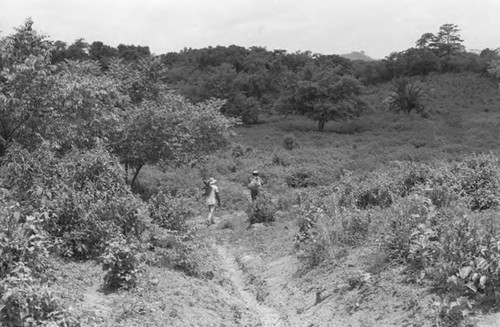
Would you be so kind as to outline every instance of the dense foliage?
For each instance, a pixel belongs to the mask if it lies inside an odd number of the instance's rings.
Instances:
[[[185,221],[192,211],[172,210],[171,203],[184,203],[184,199],[169,196],[168,206],[159,201],[145,202],[130,188],[123,165],[134,168],[136,177],[141,167],[147,164],[159,164],[165,169],[181,163],[195,164],[206,154],[225,146],[229,135],[228,130],[237,121],[223,117],[220,111],[223,101],[213,100],[192,104],[182,96],[174,94],[162,83],[162,63],[144,53],[138,58],[121,47],[120,58],[102,61],[97,52],[107,52],[106,47],[93,47],[92,58],[88,58],[83,40],[68,48],[69,55],[35,31],[30,19],[13,34],[0,39],[0,170],[0,324],[8,326],[51,324],[68,326],[74,322],[62,306],[57,294],[51,293],[49,285],[51,259],[59,257],[82,260],[99,259],[105,272],[103,288],[111,290],[120,287],[135,287],[141,269],[136,255],[145,248],[139,244],[147,240],[146,232],[156,224],[173,232],[187,233]],[[181,245],[166,256],[176,258],[186,254],[187,245]]]
[[[469,155],[460,162],[439,162],[432,164],[398,163],[370,174],[353,176],[346,174],[334,188],[325,188],[303,194],[301,198],[299,229],[296,237],[297,245],[305,251],[303,255],[304,263],[311,268],[332,257],[343,248],[358,244],[371,244],[380,248],[389,263],[405,264],[407,277],[422,285],[431,285],[444,289],[447,300],[442,303],[445,318],[456,322],[466,316],[464,309],[476,306],[485,308],[499,300],[496,290],[500,282],[498,238],[500,231],[497,217],[500,206],[500,163],[497,155]],[[458,312],[452,306],[458,306]]]

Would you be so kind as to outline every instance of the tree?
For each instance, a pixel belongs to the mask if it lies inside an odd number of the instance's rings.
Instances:
[[[436,36],[432,33],[424,33],[419,40],[416,41],[416,44],[417,48],[428,48],[429,44],[435,42],[436,38]]]
[[[137,104],[145,100],[156,100],[162,90],[166,88],[163,82],[166,77],[166,68],[159,58],[150,56],[137,59],[137,61],[133,62],[126,61],[122,59],[112,59],[109,65],[107,75],[112,77],[117,80],[120,85],[121,90],[128,95],[133,103]]]
[[[460,30],[457,25],[453,24],[445,24],[440,27],[439,31],[436,35],[432,33],[426,33],[422,35],[420,39],[416,41],[416,46],[419,48],[427,48],[432,50],[440,57],[453,55],[465,51],[465,48],[462,44],[463,40],[461,38],[459,34]]]
[[[235,124],[235,120],[226,118],[220,113],[220,109],[224,102],[219,100],[213,100],[196,104],[192,104],[182,97],[171,93],[161,95],[157,101],[144,101],[133,109],[127,116],[125,123],[120,131],[113,137],[112,146],[114,151],[125,165],[135,170],[131,183],[133,186],[142,167],[147,164],[168,166],[183,163],[191,163],[227,144],[229,133],[229,128]]]
[[[32,20],[27,20],[25,25],[15,30],[18,32],[0,40],[0,46],[3,69],[0,73],[0,134],[6,146],[14,141],[32,149],[45,140],[53,141],[61,146],[61,150],[66,150],[72,147],[88,147],[92,145],[96,137],[106,137],[112,125],[116,126],[118,120],[116,110],[125,101],[113,80],[103,75],[95,62],[82,62],[70,61],[56,65],[51,64],[52,44],[32,29]]]
[[[95,41],[90,45],[89,50],[89,58],[93,60],[99,61],[100,65],[104,70],[108,69],[110,63],[112,59],[118,57],[118,51],[117,49],[107,45],[100,41]]]
[[[295,85],[281,99],[279,107],[282,112],[303,115],[318,121],[318,130],[323,132],[326,122],[333,120],[339,120],[359,116],[365,106],[360,97],[362,89],[360,82],[355,78],[349,75],[342,76],[338,74],[336,67],[320,67],[313,65],[307,65]]]

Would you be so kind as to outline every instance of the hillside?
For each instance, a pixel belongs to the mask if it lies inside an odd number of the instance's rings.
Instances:
[[[380,85],[369,90],[367,96],[372,110],[357,120],[328,123],[324,133],[315,132],[316,124],[299,117],[267,116],[260,124],[235,128],[232,149],[215,154],[203,168],[218,179],[223,205],[216,213],[216,224],[208,227],[204,223],[206,212],[201,202],[192,202],[191,207],[197,213],[188,221],[195,234],[186,244],[166,238],[164,247],[157,245],[153,252],[189,249],[189,257],[181,256],[174,267],[171,262],[145,267],[136,290],[102,294],[99,267],[88,263],[59,263],[58,291],[62,292],[68,305],[85,325],[114,326],[322,326],[458,326],[460,320],[454,320],[450,312],[441,316],[446,308],[439,294],[433,291],[430,283],[416,279],[401,262],[389,260],[375,241],[369,237],[343,243],[338,238],[330,238],[327,248],[318,248],[294,242],[301,227],[307,195],[314,193],[317,185],[337,184],[349,170],[357,177],[368,171],[377,172],[373,176],[390,176],[392,161],[435,164],[438,160],[449,161],[462,160],[465,156],[479,152],[500,154],[500,98],[496,83],[484,77],[469,75],[428,76],[420,82],[425,91],[425,102],[433,114],[429,117],[408,116],[381,111],[391,85]],[[266,182],[266,187],[278,209],[273,223],[249,225],[245,211],[250,200],[244,185],[250,171],[259,169]],[[196,171],[185,168],[165,174],[149,166],[140,175],[142,187],[159,184],[180,187],[187,190],[200,188]],[[396,218],[408,203],[422,201],[419,196],[403,200],[394,208],[358,210],[344,217],[346,225],[352,217],[376,219]],[[479,314],[466,321],[492,327],[493,316],[483,317]],[[310,188],[292,188],[289,181],[300,172],[303,183],[309,183]],[[333,227],[324,222],[323,231],[347,228],[351,225]],[[287,142],[295,145],[286,150],[283,145]]]
[[[371,61],[376,60],[369,56],[363,51],[362,50],[358,52],[357,51],[353,51],[347,54],[343,54],[340,56],[351,60]]]

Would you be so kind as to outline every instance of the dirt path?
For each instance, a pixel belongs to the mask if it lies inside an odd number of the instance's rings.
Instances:
[[[221,259],[222,265],[222,269],[227,272],[227,278],[231,281],[238,296],[252,312],[255,312],[260,321],[261,326],[266,327],[272,327],[291,326],[286,321],[282,314],[275,309],[258,302],[256,295],[250,290],[245,280],[244,272],[241,269],[235,257],[230,252],[228,249],[228,245],[217,246],[217,251]]]
[[[420,307],[411,312],[407,309],[413,305],[411,299],[421,298],[425,295],[412,285],[394,283],[394,277],[398,272],[387,271],[376,277],[366,272],[373,259],[369,249],[353,249],[344,257],[312,270],[303,271],[299,255],[294,249],[293,236],[297,229],[296,220],[288,213],[279,214],[275,222],[266,226],[260,224],[249,226],[244,212],[232,212],[220,217],[216,225],[204,230],[205,236],[213,240],[224,276],[233,286],[234,293],[260,322],[260,326],[322,327],[339,326],[361,327],[368,326],[420,326],[422,322],[419,318],[425,307]]]

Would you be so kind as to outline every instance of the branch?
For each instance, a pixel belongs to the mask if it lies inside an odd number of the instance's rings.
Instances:
[[[10,141],[11,138],[16,131],[30,118],[30,115],[27,115],[25,119],[20,122],[7,136],[5,139],[5,141]]]

